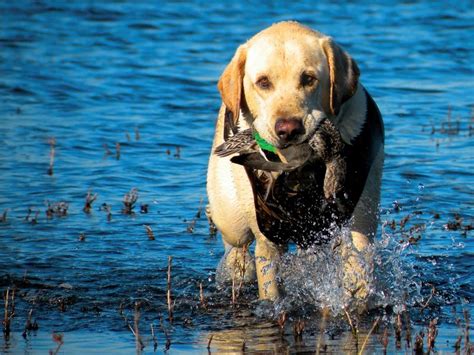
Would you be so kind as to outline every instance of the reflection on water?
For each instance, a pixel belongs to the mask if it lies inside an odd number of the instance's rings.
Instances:
[[[54,350],[51,332],[64,332],[63,351],[132,352],[136,344],[127,324],[133,325],[135,301],[141,302],[139,326],[148,353],[153,347],[149,324],[154,323],[160,351],[165,348],[167,333],[173,352],[205,351],[211,334],[211,352],[220,349],[286,351],[314,351],[318,348],[336,352],[360,350],[366,334],[378,318],[379,322],[365,346],[366,351],[381,351],[385,329],[389,337],[388,351],[396,351],[397,314],[402,314],[401,351],[405,351],[408,329],[413,350],[419,330],[426,332],[430,320],[438,319],[437,349],[452,351],[466,323],[462,310],[473,312],[473,225],[472,96],[472,37],[474,10],[469,2],[456,2],[331,3],[303,1],[281,7],[263,3],[256,7],[237,2],[198,3],[82,2],[19,1],[0,4],[0,98],[0,289],[17,288],[11,337],[3,342],[2,351],[13,353]],[[272,305],[258,303],[254,284],[245,289],[235,305],[231,305],[231,289],[216,289],[215,268],[224,250],[218,237],[209,236],[206,218],[196,216],[205,204],[205,174],[219,100],[215,83],[237,45],[271,23],[291,17],[332,36],[353,55],[361,69],[363,83],[373,95],[384,116],[386,131],[386,151],[380,235],[375,246],[373,302],[377,309],[364,316],[349,315],[358,328],[358,338],[349,324],[333,255],[323,250],[304,256],[287,255],[285,262],[287,297]],[[172,282],[175,316],[172,325],[167,318],[167,259],[173,255]],[[136,187],[138,197],[127,215],[122,212],[124,195]],[[40,328],[21,337],[29,309]],[[89,214],[83,212],[87,192],[98,193]],[[51,138],[56,140],[53,175],[48,175]],[[321,304],[332,310],[331,316],[322,323]],[[305,322],[301,338],[294,335],[297,322]],[[288,315],[282,331],[278,323],[284,311]],[[201,282],[206,306],[202,307],[199,292]],[[68,204],[66,215],[56,208]],[[145,225],[153,230],[154,240],[150,238]]]

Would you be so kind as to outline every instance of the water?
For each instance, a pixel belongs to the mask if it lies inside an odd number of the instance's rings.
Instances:
[[[0,4],[0,170],[0,213],[7,212],[7,222],[0,222],[0,289],[16,286],[16,311],[10,338],[2,340],[2,351],[8,353],[45,351],[57,348],[50,335],[54,332],[64,333],[63,351],[71,353],[94,349],[95,353],[135,351],[135,340],[126,323],[133,325],[135,301],[141,302],[140,330],[146,342],[145,352],[153,352],[149,325],[153,322],[158,339],[158,351],[164,350],[167,332],[173,353],[205,352],[209,337],[213,333],[211,351],[226,349],[271,351],[313,351],[320,338],[331,352],[355,351],[355,342],[342,310],[323,326],[317,305],[333,291],[327,278],[319,288],[301,286],[281,304],[271,305],[255,301],[255,289],[246,289],[235,307],[230,306],[230,291],[215,288],[215,268],[224,251],[220,239],[209,235],[206,219],[194,217],[206,203],[205,176],[216,114],[220,103],[215,82],[238,45],[266,26],[283,19],[295,19],[334,37],[355,57],[362,72],[362,80],[377,102],[383,114],[386,128],[386,157],[383,181],[381,226],[376,251],[378,265],[376,297],[378,311],[358,320],[362,340],[378,315],[381,322],[365,348],[382,351],[380,338],[386,328],[390,334],[389,351],[396,351],[393,314],[408,306],[412,327],[412,344],[419,329],[425,331],[429,320],[438,317],[437,349],[451,351],[463,325],[463,309],[473,313],[474,283],[472,230],[446,230],[459,214],[461,229],[473,224],[473,72],[474,50],[472,41],[474,10],[470,1],[434,3],[426,1],[332,3],[303,1],[292,4],[250,4],[227,1],[206,4],[181,2],[163,3],[17,1]],[[172,277],[175,318],[172,324],[167,320],[166,279],[168,256],[173,256]],[[133,216],[122,214],[122,198],[134,187],[139,195]],[[67,216],[46,218],[46,203],[68,202]],[[40,328],[22,337],[26,316],[31,308]],[[303,340],[294,340],[292,325],[301,316],[306,322]],[[289,310],[289,317],[283,337],[275,321],[281,309]],[[82,211],[88,190],[99,194],[89,215]],[[48,175],[50,138],[56,138],[53,176]],[[313,295],[323,292],[323,296],[309,297],[310,303],[291,308],[300,294]],[[324,259],[317,264],[313,259],[299,266],[314,272]],[[200,307],[199,282],[203,285],[207,308]],[[156,240],[149,240],[144,225],[151,226]],[[287,265],[298,268],[298,259],[289,255]],[[102,207],[105,202],[111,209],[110,221]],[[140,205],[148,204],[148,213],[140,213]],[[116,158],[116,143],[120,143],[120,158]]]

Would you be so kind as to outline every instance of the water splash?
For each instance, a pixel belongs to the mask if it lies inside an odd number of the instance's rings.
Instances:
[[[345,310],[354,310],[366,304],[371,308],[381,308],[392,307],[395,312],[400,312],[404,306],[414,304],[421,299],[421,283],[418,279],[413,262],[409,260],[412,253],[409,242],[401,243],[392,235],[383,229],[380,238],[361,252],[357,250],[351,242],[349,229],[345,227],[334,231],[335,235],[333,241],[326,245],[286,254],[281,261],[279,273],[279,279],[285,294],[275,304],[275,312],[305,313],[317,309],[327,309],[334,315],[342,314]],[[366,288],[362,291],[359,287]]]

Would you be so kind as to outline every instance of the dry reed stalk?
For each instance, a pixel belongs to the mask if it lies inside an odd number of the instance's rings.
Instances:
[[[165,346],[164,350],[165,352],[169,350],[171,346],[171,340],[169,336],[169,334],[165,327],[164,328],[163,322],[161,317],[161,315],[159,319],[160,321],[160,326],[165,336],[166,340]]]
[[[154,325],[152,324],[150,324],[152,337],[153,343],[154,344],[153,351],[156,352],[158,344],[156,335],[155,334],[154,329]]]
[[[416,354],[424,355],[424,335],[423,331],[421,331],[416,335],[413,352]]]
[[[139,196],[138,193],[138,189],[136,188],[132,188],[129,192],[124,195],[123,199],[123,203],[124,207],[122,211],[122,213],[127,214],[134,214],[133,210],[137,201]]]
[[[15,289],[16,288],[12,289],[11,302],[11,311],[12,317],[15,313]]]
[[[196,223],[196,219],[194,219],[190,221],[187,225],[187,232],[190,233],[194,233]]]
[[[437,319],[434,319],[430,321],[428,329],[427,341],[428,349],[428,353],[429,353],[434,349],[435,343],[436,338],[438,334],[437,323]]]
[[[281,312],[279,316],[277,322],[280,328],[280,334],[282,338],[284,334],[284,329],[287,319],[287,313],[285,312]]]
[[[243,257],[242,260],[243,260],[241,265],[239,265],[240,269],[241,278],[240,279],[239,285],[237,291],[237,297],[241,296],[240,295],[241,289],[242,289],[245,277],[246,267],[246,256],[248,249],[248,244],[245,244],[242,248]]]
[[[364,342],[363,342],[361,347],[358,353],[360,355],[362,355],[368,340],[370,336],[374,330],[378,323],[380,319],[380,317],[378,317],[374,322],[370,330],[365,338]]]
[[[55,154],[55,149],[56,141],[54,137],[53,137],[49,139],[48,142],[50,146],[50,153],[49,155],[50,159],[48,171],[47,170],[48,175],[52,176],[53,175],[53,171]]]
[[[28,210],[27,214],[24,219],[26,220],[24,221],[29,221],[29,217],[30,217],[32,210],[30,206],[28,209]]]
[[[246,256],[248,248],[248,245],[244,245],[241,250],[243,256],[242,259],[242,263],[240,263],[238,258],[235,258],[234,262],[234,266],[232,272],[232,304],[234,305],[239,297],[245,280],[246,264]],[[239,284],[236,288],[236,274],[238,268],[240,276]]]
[[[5,209],[1,217],[0,218],[0,222],[2,223],[6,223],[7,221],[7,211],[9,210]]]
[[[401,336],[402,328],[401,313],[397,314],[397,320],[395,326],[395,330],[396,346],[398,349],[401,348]]]
[[[357,325],[354,325],[350,316],[346,309],[344,309],[345,314],[348,320],[348,322],[351,328],[351,331],[356,343],[356,348],[358,348],[359,339],[358,334],[359,336],[359,333]]]
[[[192,220],[187,223],[187,232],[189,233],[193,233],[195,229],[196,224],[198,219],[200,219],[202,212],[202,206],[203,200],[201,197],[198,209],[195,216]]]
[[[36,321],[36,319],[34,323],[32,323],[32,316],[33,311],[32,307],[28,313],[28,316],[26,321],[24,331],[22,334],[23,337],[26,338],[28,332],[32,330],[36,330],[38,329],[38,325]]]
[[[316,347],[316,354],[319,355],[321,351],[321,347],[323,346],[324,337],[324,333],[326,328],[327,319],[329,314],[329,312],[327,309],[323,309],[322,312],[322,316],[320,325],[319,330],[319,335]]]
[[[11,321],[12,319],[15,315],[15,293],[14,289],[10,294],[10,289],[8,286],[7,290],[4,295],[4,311],[3,330],[5,337],[8,338],[10,334],[11,328]]]
[[[9,305],[9,294],[10,290],[8,287],[7,290],[5,294],[4,295],[4,314],[3,327],[3,331],[5,336],[8,337],[10,332],[10,324]]]
[[[471,345],[470,340],[470,334],[469,336],[470,330],[470,315],[468,311],[464,309],[463,313],[465,321],[465,326],[464,330],[465,336],[465,348],[466,354],[472,354],[474,351],[474,346]]]
[[[168,313],[170,322],[172,323],[173,319],[173,306],[172,301],[171,286],[172,288],[171,281],[171,276],[172,260],[172,256],[169,256],[168,259],[167,283],[167,297]]]
[[[134,331],[136,346],[136,350],[137,354],[140,354],[142,350],[143,350],[145,346],[139,332],[140,309],[140,304],[139,302],[135,302],[134,323]]]
[[[389,337],[388,330],[386,327],[385,329],[382,336],[380,340],[382,345],[383,345],[384,351],[384,355],[387,354],[387,349],[389,342]]]
[[[213,334],[211,334],[208,340],[207,349],[210,354],[211,345],[213,338]]]
[[[456,354],[459,354],[460,353],[462,338],[463,338],[460,334],[457,339],[454,345],[454,349]]]
[[[150,240],[155,240],[155,238],[152,228],[148,225],[144,225],[145,228],[148,236],[149,241]]]
[[[31,224],[34,225],[38,223],[38,216],[40,211],[36,211],[35,214],[34,218],[31,220]]]
[[[432,285],[432,288],[431,293],[429,297],[425,303],[425,304],[422,305],[421,309],[422,311],[428,306],[434,295],[436,290],[435,289],[434,285]]]
[[[65,298],[60,298],[59,301],[59,305],[58,305],[60,312],[65,312],[66,310],[66,303],[64,299]]]
[[[204,296],[202,282],[199,283],[200,297],[200,304],[202,308],[207,309],[207,304],[205,299]]]
[[[103,203],[101,206],[101,210],[106,212],[107,214],[107,221],[109,221],[110,222],[112,218],[111,207],[111,206],[106,203]]]
[[[89,214],[92,208],[92,204],[97,198],[97,194],[92,194],[91,191],[88,191],[86,197],[85,206],[84,204],[83,211],[88,214]]]
[[[212,217],[209,205],[207,207],[206,205],[205,213],[208,221],[209,227],[209,232],[210,236],[215,236],[217,232],[217,228],[212,219]]]
[[[198,210],[195,216],[196,219],[200,219],[201,218],[202,210],[203,199],[201,196],[200,200]]]
[[[406,329],[406,334],[405,338],[406,338],[407,347],[410,348],[411,344],[411,323],[409,313],[406,307],[406,305],[404,305],[405,323]]]
[[[52,335],[53,341],[57,343],[58,344],[56,349],[55,350],[55,351],[50,350],[49,353],[51,355],[57,355],[61,347],[64,343],[64,337],[62,333],[54,333],[53,331]]]
[[[235,305],[236,301],[236,297],[235,280],[235,267],[232,272],[232,299],[231,301],[232,305]]]
[[[293,327],[294,333],[294,337],[295,341],[301,341],[302,339],[303,332],[305,327],[305,322],[300,319],[299,319],[294,323]]]
[[[46,214],[48,218],[52,218],[55,216],[59,217],[63,217],[67,216],[69,205],[68,203],[63,201],[55,202],[51,202],[47,200],[46,202],[47,206]]]
[[[133,327],[132,327],[128,321],[127,317],[123,318],[126,320],[127,324],[128,327],[134,336],[135,338],[136,336],[135,331]]]

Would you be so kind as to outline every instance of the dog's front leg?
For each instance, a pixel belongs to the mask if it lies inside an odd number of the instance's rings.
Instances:
[[[283,249],[270,241],[261,233],[256,233],[255,259],[257,276],[259,293],[259,299],[275,300],[279,296],[279,292],[277,278],[278,265]]]
[[[369,248],[370,242],[368,237],[361,233],[356,231],[351,231],[351,237],[344,246],[343,244],[342,255],[344,262],[344,287],[352,299],[356,299],[361,301],[366,300],[369,295],[373,280],[373,257],[371,249]]]

